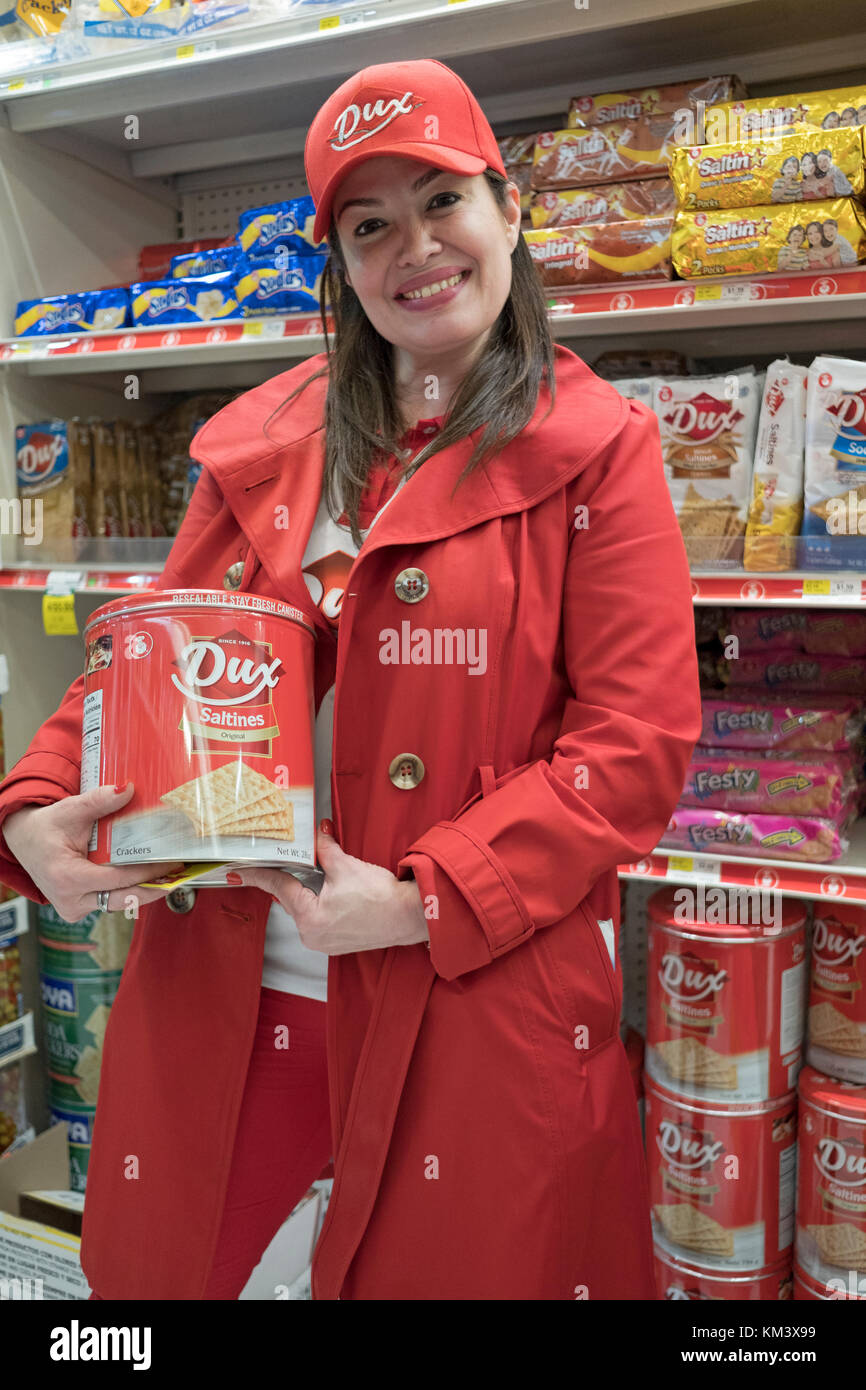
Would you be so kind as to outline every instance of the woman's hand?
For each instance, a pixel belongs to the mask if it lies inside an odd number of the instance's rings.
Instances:
[[[414,880],[400,881],[387,869],[345,854],[332,836],[320,830],[317,842],[318,860],[325,874],[324,884],[318,895],[289,874],[278,869],[260,868],[245,869],[230,876],[230,882],[257,887],[270,894],[295,920],[303,943],[310,949],[333,955],[426,942],[429,936],[420,893]]]
[[[87,859],[88,844],[93,824],[98,819],[122,808],[131,798],[135,789],[131,783],[119,791],[109,787],[98,787],[82,795],[70,795],[49,806],[25,807],[5,819],[1,829],[8,848],[61,918],[66,921],[77,921],[97,909],[96,892],[109,890],[108,910],[119,911],[128,907],[130,897],[134,897],[136,906],[143,906],[164,896],[170,889],[146,889],[138,886],[142,878],[150,878],[155,866],[139,865],[125,868],[97,866]],[[168,872],[171,866],[159,864],[159,873]]]

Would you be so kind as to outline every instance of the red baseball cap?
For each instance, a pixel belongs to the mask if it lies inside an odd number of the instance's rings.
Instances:
[[[476,175],[488,167],[507,177],[496,138],[474,95],[456,73],[436,59],[379,64],[363,69],[343,83],[320,108],[307,135],[304,157],[307,182],[316,206],[314,237],[317,242],[327,237],[337,187],[349,171],[370,157],[402,154],[460,174]]]

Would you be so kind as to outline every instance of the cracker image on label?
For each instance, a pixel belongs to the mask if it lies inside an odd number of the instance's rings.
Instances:
[[[724,1228],[715,1220],[688,1203],[673,1204],[658,1204],[654,1206],[654,1211],[668,1238],[676,1244],[689,1248],[725,1256],[733,1256],[734,1246],[732,1233]]]
[[[822,1259],[829,1264],[848,1269],[866,1270],[866,1234],[851,1224],[842,1223],[831,1225],[809,1225],[806,1229],[816,1242]]]
[[[242,762],[233,762],[191,780],[163,794],[159,800],[180,811],[192,821],[199,837],[233,833],[252,834],[258,832],[260,822],[264,822],[263,829],[278,838],[294,839],[292,805],[277,786],[257,771]]]
[[[697,1039],[686,1037],[660,1042],[655,1045],[669,1071],[674,1078],[725,1089],[737,1089],[737,1068],[734,1062],[722,1056]]]
[[[811,1041],[832,1051],[844,1052],[855,1056],[866,1057],[866,1036],[854,1022],[828,1002],[812,1006],[809,1010],[809,1034]]]

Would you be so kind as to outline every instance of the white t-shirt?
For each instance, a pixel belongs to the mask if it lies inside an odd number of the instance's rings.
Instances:
[[[303,946],[294,918],[274,903],[267,918],[262,979],[262,987],[325,1001],[328,955]],[[343,594],[348,576],[358,552],[349,528],[333,521],[322,496],[304,555],[302,569],[309,592],[325,618],[337,631]],[[333,684],[322,699],[315,721],[314,748],[316,822],[330,818],[332,809],[330,784],[333,731],[334,689]],[[440,423],[439,419],[421,420],[404,439],[417,447],[425,442],[423,435],[435,433]],[[361,532],[363,544],[373,526],[405,483],[404,477],[391,496],[377,512],[367,528]]]

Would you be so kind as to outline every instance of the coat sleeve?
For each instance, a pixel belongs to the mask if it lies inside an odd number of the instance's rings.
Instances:
[[[84,679],[82,675],[69,688],[58,709],[38,730],[26,751],[0,784],[0,880],[19,893],[41,903],[46,901],[30,877],[12,856],[2,832],[2,824],[8,816],[28,805],[46,805],[80,791],[81,729]],[[196,565],[204,562],[219,529],[224,525],[226,511],[220,487],[204,467],[158,583],[159,588],[186,587],[195,583]]]
[[[489,963],[576,908],[601,875],[622,863],[636,861],[655,848],[682,791],[688,763],[702,724],[688,563],[664,474],[656,417],[646,407],[632,402],[628,420],[618,438],[569,485],[569,517],[578,503],[587,506],[586,527],[571,533],[562,598],[563,653],[570,689],[551,756],[518,770],[452,820],[435,824],[412,845],[398,865],[399,878],[413,874],[426,903],[432,895],[438,915],[429,919],[431,961],[439,975],[449,980]]]

